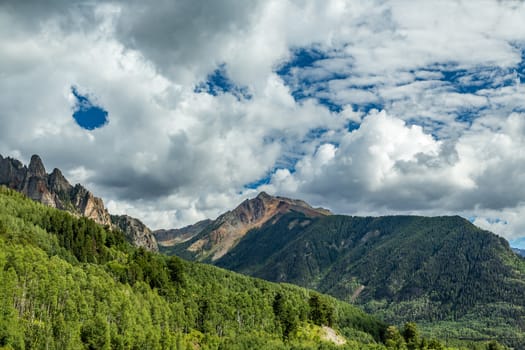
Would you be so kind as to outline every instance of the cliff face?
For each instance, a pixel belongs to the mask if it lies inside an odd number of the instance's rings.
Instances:
[[[135,218],[125,215],[111,215],[111,220],[113,224],[121,229],[131,242],[133,244],[136,246],[143,247],[149,250],[156,251],[158,250],[157,242],[154,236],[149,228],[139,220]]]
[[[92,219],[99,224],[111,226],[111,222],[109,214],[105,208],[102,200],[96,197],[89,191],[79,184],[73,187],[65,178],[59,169],[54,169],[51,174],[47,174],[42,161],[38,155],[32,155],[28,168],[16,159],[0,157],[0,184],[1,184],[21,192],[31,199],[52,207],[72,212]]]
[[[112,219],[101,198],[96,197],[80,184],[73,186],[69,183],[60,170],[56,168],[48,175],[41,159],[38,155],[33,155],[27,167],[17,160],[9,157],[3,158],[0,154],[0,185],[4,185],[22,193],[34,200],[55,208],[68,211],[74,214],[87,217],[99,224],[110,227],[121,229],[131,243],[153,250],[158,250],[156,241],[150,230],[146,226],[136,219],[128,217],[122,220]],[[141,224],[128,224],[135,220]]]

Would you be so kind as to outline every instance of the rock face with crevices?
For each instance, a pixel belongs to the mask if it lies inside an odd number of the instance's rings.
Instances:
[[[157,243],[155,238],[150,229],[143,223],[138,219],[131,217],[127,215],[111,215],[111,219],[112,223],[121,229],[131,242],[133,244],[136,246],[143,247],[146,249],[153,251],[157,251],[158,249]]]
[[[150,230],[137,219],[125,216],[121,219],[117,216],[111,217],[104,205],[103,200],[95,196],[88,190],[80,184],[73,186],[69,183],[60,170],[56,168],[48,175],[41,159],[38,155],[33,155],[28,166],[24,166],[19,160],[8,157],[4,158],[0,154],[0,184],[20,192],[32,199],[54,208],[68,211],[76,215],[87,217],[104,226],[121,229],[125,234],[128,240],[132,243],[154,251],[158,250],[156,241]]]

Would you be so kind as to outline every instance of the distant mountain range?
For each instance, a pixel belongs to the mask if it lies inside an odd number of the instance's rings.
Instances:
[[[525,260],[513,252],[505,239],[477,227],[459,216],[437,217],[402,216],[370,217],[358,217],[335,215],[324,209],[315,209],[304,202],[261,193],[255,198],[243,202],[237,208],[222,215],[217,220],[204,222],[180,230],[171,235],[167,231],[155,232],[162,252],[212,264],[235,271],[272,281],[293,283],[333,295],[340,299],[364,305],[366,310],[380,315],[389,322],[398,323],[410,320],[433,324],[433,331],[440,330],[435,325],[453,322],[455,331],[462,332],[462,336],[480,339],[512,332],[523,341],[525,326],[520,320],[525,319]],[[495,322],[499,322],[499,327],[488,327]],[[450,331],[444,326],[443,335]]]
[[[513,251],[519,255],[525,257],[525,249],[513,248],[512,249]]]
[[[117,228],[122,230],[130,243],[154,251],[158,250],[157,242],[150,229],[139,220],[125,215],[110,215],[101,199],[95,196],[80,184],[73,186],[69,183],[60,170],[56,168],[48,175],[41,159],[38,155],[33,155],[28,166],[24,166],[20,161],[9,157],[3,158],[0,154],[0,184],[20,192],[32,199],[54,208],[65,210],[75,215],[89,218],[100,224],[109,228]]]

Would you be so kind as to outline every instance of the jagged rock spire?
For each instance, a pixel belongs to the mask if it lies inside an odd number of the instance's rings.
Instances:
[[[70,192],[72,188],[72,186],[63,175],[61,171],[59,169],[55,168],[51,174],[49,175],[48,182],[49,188],[54,192],[58,193],[62,192],[67,193],[65,192]]]
[[[46,175],[46,171],[41,158],[37,155],[36,154],[31,157],[30,163],[28,168],[30,175],[40,177],[45,177]]]
[[[91,219],[102,225],[123,230],[128,240],[132,243],[150,250],[158,250],[157,243],[151,231],[139,220],[129,217],[113,223],[109,213],[105,207],[101,198],[96,197],[79,183],[74,188],[67,180],[59,169],[55,168],[51,174],[47,174],[41,158],[37,155],[32,155],[28,168],[19,161],[12,158],[0,156],[0,185],[5,185],[24,194],[34,200],[55,208],[69,211],[76,215],[81,215]],[[114,216],[116,221],[120,216]]]

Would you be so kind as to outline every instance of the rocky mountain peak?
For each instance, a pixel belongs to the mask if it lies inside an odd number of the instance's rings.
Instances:
[[[57,168],[55,168],[49,176],[48,181],[49,186],[51,190],[52,191],[58,193],[65,192],[69,192],[72,190],[72,186],[63,175],[61,171]]]
[[[275,197],[270,195],[264,191],[263,191],[259,193],[256,198],[263,200],[270,200]]]
[[[139,246],[143,246],[147,249],[154,250],[158,249],[156,241],[150,230],[138,220],[130,217],[120,220],[116,216],[114,224],[101,198],[95,196],[80,184],[72,186],[59,169],[55,168],[51,174],[47,174],[42,159],[37,155],[32,155],[28,168],[19,161],[8,157],[4,158],[0,155],[0,184],[21,192],[30,198],[46,205],[71,212],[75,215],[84,216],[91,219],[97,223],[109,227],[118,228],[123,231],[130,242]]]
[[[158,250],[157,242],[154,236],[149,228],[139,220],[135,218],[131,217],[127,215],[111,215],[111,220],[113,224],[114,224],[122,230],[128,239],[131,239],[131,243],[137,246],[143,247],[149,250],[153,250],[154,251]]]
[[[301,200],[286,198],[288,197],[273,196],[263,191],[258,194],[254,199],[247,200],[234,210],[235,211],[241,208],[247,208],[251,209],[256,217],[259,217],[261,210],[273,212],[272,215],[279,213],[283,214],[292,211],[300,212],[308,216],[313,217],[330,215],[332,214],[329,210],[322,208],[314,208],[307,203]]]
[[[46,176],[46,172],[45,168],[41,159],[38,155],[34,154],[36,155],[32,155],[29,165],[28,169],[31,176],[41,177],[45,177]]]
[[[194,235],[195,239],[187,249],[190,252],[205,258],[210,257],[212,261],[219,259],[235,246],[249,230],[260,227],[268,222],[274,222],[284,215],[291,212],[298,212],[303,214],[308,217],[317,217],[331,215],[330,211],[320,208],[316,209],[303,201],[280,197],[272,196],[265,192],[261,192],[254,198],[245,200],[234,209],[223,214],[210,224],[207,228],[202,231],[207,233],[200,235]]]

